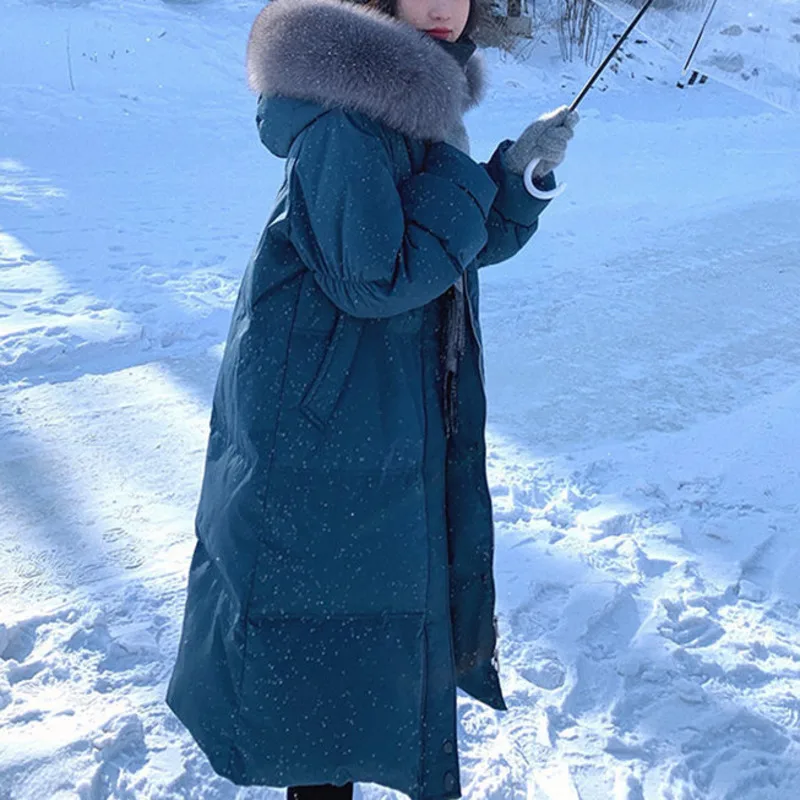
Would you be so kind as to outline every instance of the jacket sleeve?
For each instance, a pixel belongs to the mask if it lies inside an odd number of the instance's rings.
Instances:
[[[505,162],[504,154],[513,140],[505,140],[497,148],[488,163],[483,165],[497,186],[498,190],[487,220],[487,243],[476,260],[479,267],[499,263],[515,255],[527,242],[537,230],[539,217],[550,201],[534,198],[525,188],[522,176],[509,170]],[[551,171],[539,182],[544,190],[553,190],[557,184]]]
[[[485,246],[488,237],[486,220],[498,187],[482,166],[454,148],[439,142],[430,146],[421,171],[396,184],[389,150],[378,125],[362,115],[335,109],[320,116],[299,135],[289,156],[289,237],[305,265],[311,270],[319,287],[338,308],[353,316],[368,318],[389,317],[429,303],[452,286]]]

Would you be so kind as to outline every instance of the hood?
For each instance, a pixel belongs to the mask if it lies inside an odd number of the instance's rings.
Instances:
[[[326,109],[337,107],[357,111],[412,138],[442,140],[450,130],[459,125],[464,112],[481,102],[485,83],[482,55],[473,50],[462,67],[455,49],[380,11],[343,0],[273,0],[258,16],[253,25],[247,47],[247,68],[250,87],[260,95],[259,125],[264,143],[277,156],[285,157],[295,136]]]

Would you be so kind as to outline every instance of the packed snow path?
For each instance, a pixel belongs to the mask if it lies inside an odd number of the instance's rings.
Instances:
[[[800,427],[800,122],[711,83],[684,93],[674,89],[670,64],[646,47],[631,63],[655,80],[617,78],[617,86],[591,94],[561,177],[570,190],[548,209],[536,238],[515,261],[483,271],[483,311],[490,404],[489,467],[496,512],[501,674],[510,710],[500,714],[460,696],[459,710],[464,796],[473,800],[781,800],[800,796]],[[162,701],[177,643],[213,384],[238,280],[272,203],[283,168],[259,146],[241,67],[242,46],[255,5],[127,3],[124,11],[79,3],[64,7],[13,2],[4,7],[0,97],[0,799],[281,798],[280,790],[239,789],[216,777]],[[566,101],[588,68],[561,66],[544,45],[529,65],[518,65],[489,53],[490,96],[468,119],[476,157],[487,157],[499,139],[515,136],[533,115]],[[364,784],[367,800],[399,800],[395,793]],[[70,30],[73,92],[65,62],[65,31]]]

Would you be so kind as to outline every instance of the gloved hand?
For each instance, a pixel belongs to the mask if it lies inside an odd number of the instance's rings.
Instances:
[[[528,163],[535,158],[543,159],[533,171],[533,177],[542,177],[559,165],[564,159],[568,142],[574,135],[574,129],[580,119],[577,111],[570,112],[566,105],[555,110],[541,116],[524,130],[517,140],[506,151],[505,156],[509,169],[518,174],[523,174]]]

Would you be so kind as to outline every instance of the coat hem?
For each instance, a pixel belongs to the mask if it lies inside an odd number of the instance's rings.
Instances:
[[[228,780],[236,786],[282,789],[295,784],[291,781],[271,780],[241,773],[230,767],[232,756],[237,748],[235,743],[218,756],[206,744],[205,738],[197,733],[194,726],[189,724],[179,712],[169,690],[164,702],[184,726],[206,758],[215,774]],[[400,785],[399,783],[389,782],[376,775],[365,775],[361,777],[353,774],[348,781],[354,783],[374,783],[379,786],[405,794],[413,800],[454,800],[463,796],[459,790],[442,794],[423,794],[419,789],[419,783],[415,786]]]

